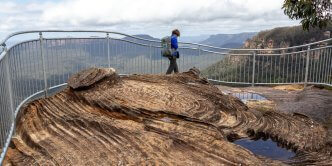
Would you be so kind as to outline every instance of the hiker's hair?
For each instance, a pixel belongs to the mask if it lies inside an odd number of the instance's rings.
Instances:
[[[172,32],[172,35],[174,35],[174,34],[178,36],[180,36],[180,31],[178,29],[174,29]]]

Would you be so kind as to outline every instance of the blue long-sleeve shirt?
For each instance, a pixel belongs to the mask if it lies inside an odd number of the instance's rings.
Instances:
[[[176,35],[172,35],[171,38],[171,48],[174,48],[176,51],[178,47],[178,43],[177,36]]]

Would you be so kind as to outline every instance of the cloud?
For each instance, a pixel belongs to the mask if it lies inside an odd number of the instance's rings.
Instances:
[[[49,1],[36,0],[32,2],[20,3],[8,1],[3,3],[0,12],[1,23],[0,26],[0,33],[12,31],[32,29],[43,29],[48,28],[55,29],[104,29],[117,30],[132,33],[151,33],[160,36],[162,31],[169,31],[169,28],[178,27],[186,32],[182,34],[189,35],[192,33],[231,33],[247,31],[256,31],[273,27],[298,24],[298,22],[290,20],[282,13],[281,6],[284,0],[189,0],[92,0],[71,0]]]
[[[52,23],[60,22],[71,25],[90,24],[90,23],[106,25],[111,25],[125,23],[147,22],[170,23],[175,23],[179,21],[202,22],[207,22],[220,19],[229,20],[240,20],[248,18],[257,18],[264,17],[264,14],[271,12],[275,12],[275,10],[281,11],[281,7],[282,1],[270,0],[261,1],[253,0],[238,0],[234,1],[226,0],[194,0],[190,1],[186,0],[120,0],[73,0],[60,3],[44,11],[42,15],[43,22],[44,21]]]

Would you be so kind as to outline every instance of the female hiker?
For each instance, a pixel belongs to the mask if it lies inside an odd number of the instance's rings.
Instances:
[[[180,35],[180,33],[178,29],[176,29],[172,31],[171,40],[171,56],[169,57],[170,63],[169,67],[166,73],[167,74],[171,74],[174,70],[174,73],[178,73],[179,72],[178,67],[176,61],[177,58],[179,58],[179,52],[177,51],[178,47],[178,41],[177,39]]]

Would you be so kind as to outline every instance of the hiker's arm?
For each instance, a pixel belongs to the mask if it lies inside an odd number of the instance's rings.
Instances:
[[[173,37],[172,39],[171,37],[171,42],[172,48],[177,49],[178,47],[178,43],[177,38]]]

